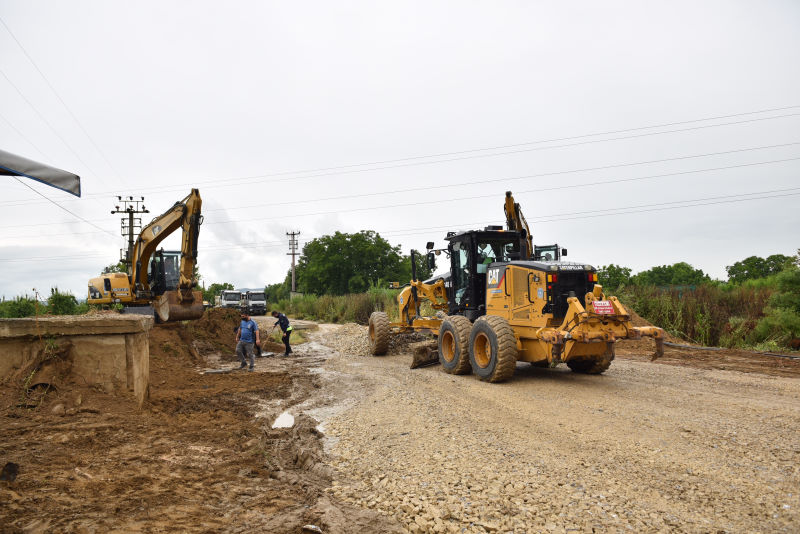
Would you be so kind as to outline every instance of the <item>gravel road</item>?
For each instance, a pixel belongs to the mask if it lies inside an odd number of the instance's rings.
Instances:
[[[603,376],[572,374],[567,368],[539,369],[520,363],[511,382],[488,385],[471,376],[450,376],[437,367],[409,370],[410,354],[367,357],[359,347],[366,340],[365,327],[322,325],[317,340],[341,352],[324,364],[338,379],[352,385],[349,407],[323,423],[335,472],[332,496],[395,519],[410,532],[798,532],[800,528],[800,383],[797,379],[663,365],[619,357]]]

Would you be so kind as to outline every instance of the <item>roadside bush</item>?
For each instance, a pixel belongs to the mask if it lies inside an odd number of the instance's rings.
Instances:
[[[36,315],[37,304],[35,300],[26,296],[24,297],[17,297],[12,300],[4,301],[0,302],[0,317],[7,318],[15,318],[30,317]]]
[[[56,315],[73,315],[78,313],[78,303],[76,298],[70,293],[63,293],[59,292],[58,288],[56,287],[51,288],[51,294],[47,301],[47,309],[48,313]]]
[[[626,286],[619,295],[623,303],[629,305],[641,316],[650,322],[667,330],[673,335],[698,344],[717,346],[744,346],[753,342],[751,338],[752,327],[765,315],[766,305],[775,289],[768,285],[746,284],[728,287],[712,284],[705,284],[692,288],[687,287],[659,288],[652,286]]]
[[[790,268],[777,275],[776,279],[777,291],[770,297],[765,316],[758,322],[752,336],[753,340],[758,343],[763,343],[772,341],[781,346],[789,347],[793,339],[800,339],[800,268]]]
[[[339,296],[327,295],[318,296],[312,295],[305,295],[291,299],[283,299],[271,305],[270,309],[277,309],[298,319],[308,319],[334,323],[355,322],[361,324],[367,324],[372,311],[387,311],[395,321],[397,314],[395,302],[397,291],[377,288],[372,288],[364,293],[352,294]]]

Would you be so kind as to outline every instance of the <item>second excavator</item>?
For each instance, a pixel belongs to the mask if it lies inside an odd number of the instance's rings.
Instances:
[[[194,278],[194,270],[196,265],[199,230],[202,222],[201,208],[202,202],[198,189],[192,189],[189,195],[145,226],[126,254],[127,273],[109,273],[90,279],[88,287],[88,304],[122,304],[123,311],[154,314],[157,321],[166,322],[199,319],[204,311],[202,293],[197,287],[197,282]],[[178,228],[182,228],[181,251],[168,251],[158,250],[158,245]]]

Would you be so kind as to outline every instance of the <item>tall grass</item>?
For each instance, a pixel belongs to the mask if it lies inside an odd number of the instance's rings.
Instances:
[[[764,316],[767,303],[774,289],[766,285],[754,284],[738,286],[717,286],[708,284],[690,288],[658,288],[650,286],[629,286],[621,290],[618,296],[641,316],[650,322],[665,329],[675,336],[698,344],[731,347],[744,347],[750,343],[749,337],[759,320]]]
[[[386,311],[389,315],[390,319],[394,321],[398,319],[396,297],[399,291],[379,288],[372,288],[365,293],[336,296],[326,295],[320,296],[306,295],[292,299],[282,299],[269,306],[272,310],[277,310],[299,319],[307,319],[333,323],[355,322],[361,324],[367,324],[371,313],[375,311]]]

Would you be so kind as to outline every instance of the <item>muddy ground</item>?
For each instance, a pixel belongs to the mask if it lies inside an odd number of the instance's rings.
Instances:
[[[470,377],[449,377],[437,367],[409,370],[410,357],[398,347],[384,359],[359,356],[365,337],[364,327],[324,325],[293,356],[256,359],[256,373],[234,371],[233,330],[237,315],[216,311],[189,325],[158,325],[151,334],[150,401],[139,411],[132,399],[108,395],[63,377],[54,390],[25,395],[20,378],[0,380],[0,466],[12,461],[20,466],[15,481],[0,481],[0,532],[314,532],[365,532],[688,531],[692,532],[797,531],[797,486],[800,361],[767,357],[739,351],[705,351],[667,348],[663,359],[651,364],[648,359],[651,344],[619,344],[617,361],[603,377],[584,377],[562,370],[535,369],[521,364],[509,385],[489,385]],[[462,401],[458,416],[449,417],[441,405],[452,405],[456,395],[480,405],[475,411]],[[293,428],[270,428],[278,415],[287,410],[296,418]],[[509,473],[502,485],[486,471]],[[582,446],[605,451],[602,462]],[[537,409],[533,420],[529,410],[519,411],[528,403]],[[262,327],[272,322],[256,317]]]
[[[317,420],[299,413],[292,429],[270,428],[273,422],[287,407],[303,402],[307,408],[324,408],[334,397],[343,396],[332,383],[322,392],[319,367],[331,351],[311,342],[296,348],[299,358],[257,358],[256,372],[202,373],[207,369],[229,370],[239,366],[233,354],[233,326],[238,324],[238,313],[215,312],[187,328],[181,324],[156,326],[150,335],[150,400],[140,412],[132,399],[114,396],[73,383],[68,375],[34,407],[23,401],[21,381],[5,381],[0,388],[0,464],[12,462],[20,466],[14,482],[0,481],[0,532],[288,532],[309,532],[304,525],[313,525],[330,532],[397,532],[397,528],[374,512],[335,502],[323,492],[331,485],[331,474],[325,463]],[[283,350],[281,344],[264,348]]]

